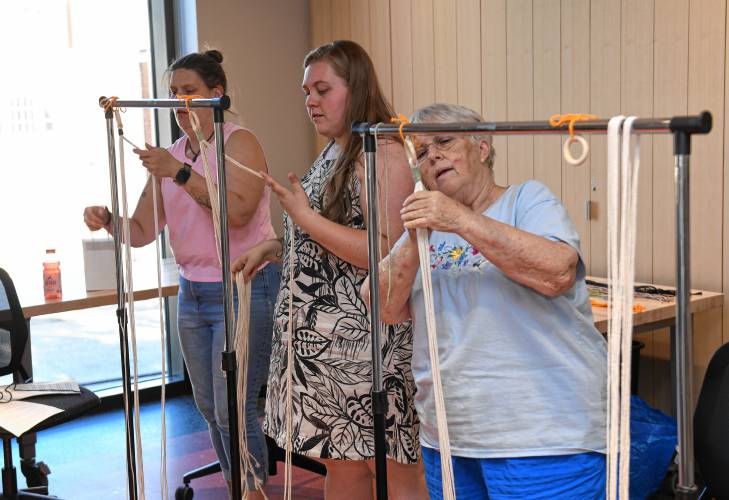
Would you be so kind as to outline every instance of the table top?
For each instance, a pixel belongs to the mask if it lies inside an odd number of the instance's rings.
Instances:
[[[18,290],[25,317],[30,318],[36,316],[116,304],[117,296],[115,289],[88,292],[82,289],[63,290],[63,299],[45,300],[40,289],[30,293]],[[634,313],[633,322],[635,328],[649,329],[650,326],[672,321],[675,317],[676,309],[675,300],[661,301],[637,296],[634,303],[643,306],[645,310]],[[157,286],[156,271],[135,272],[134,282],[135,300],[145,300],[157,297]],[[700,293],[691,295],[690,306],[691,314],[721,307],[723,303],[723,293],[693,290]],[[178,284],[178,273],[176,263],[167,259],[162,265],[162,296],[171,296],[177,294]],[[607,333],[608,323],[608,311],[606,307],[593,307],[592,311],[596,328],[603,333]],[[587,279],[599,282],[606,282],[605,278],[587,276]],[[673,287],[653,285],[663,289],[674,289]]]
[[[16,286],[25,318],[31,318],[37,316],[117,304],[117,294],[115,289],[92,291],[86,291],[80,282],[67,287],[64,281],[63,297],[59,299],[45,300],[40,286],[29,291]],[[152,299],[158,296],[157,272],[155,267],[146,266],[142,269],[133,268],[134,301]],[[163,261],[162,268],[162,295],[166,297],[177,294],[178,288],[178,271],[177,266],[172,259]]]
[[[635,297],[634,303],[643,306],[645,310],[633,313],[633,329],[649,329],[657,327],[662,323],[670,322],[675,319],[676,311],[676,303],[674,297],[667,301],[663,301],[641,297]],[[721,293],[699,290],[693,290],[690,299],[690,313],[696,313],[721,307],[723,303],[723,294]],[[597,307],[593,306],[592,311],[596,328],[603,333],[607,333],[608,327],[608,307]],[[604,283],[608,280],[604,278],[588,276],[586,279]],[[675,291],[675,287],[658,285],[652,285],[658,288]]]

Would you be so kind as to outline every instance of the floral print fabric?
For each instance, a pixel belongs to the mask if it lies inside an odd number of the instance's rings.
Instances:
[[[283,448],[286,444],[286,383],[290,265],[294,272],[293,299],[293,452],[321,458],[362,460],[374,458],[374,437],[372,403],[372,359],[368,312],[359,291],[368,272],[342,260],[325,250],[299,228],[295,227],[294,256],[289,255],[289,217],[284,215],[285,230],[282,280],[275,311],[273,340],[264,429]],[[386,419],[386,442],[388,456],[402,463],[415,463],[419,458],[418,423],[413,400],[415,390],[410,365],[412,353],[412,330],[409,322],[397,325],[383,325],[381,342],[383,363],[383,384],[388,396],[388,411]],[[337,159],[327,158],[325,150],[301,181],[313,208],[319,213],[322,208],[325,185]],[[348,225],[357,229],[365,228],[360,202],[360,185],[357,176],[352,174],[348,187],[352,209]]]

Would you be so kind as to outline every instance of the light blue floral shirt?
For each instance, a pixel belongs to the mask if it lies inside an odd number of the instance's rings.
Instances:
[[[556,455],[605,450],[605,395],[606,349],[604,338],[594,327],[584,276],[584,266],[580,259],[576,281],[572,289],[558,297],[547,297],[508,278],[469,243],[456,234],[433,231],[430,238],[431,268],[441,371],[452,451],[455,456],[479,458]],[[536,181],[510,186],[483,215],[540,236],[569,244],[579,252],[579,237],[563,205],[544,185]],[[410,297],[414,334],[412,369],[417,388],[416,407],[421,421],[420,436],[423,446],[439,448],[426,330],[421,279],[418,272]]]

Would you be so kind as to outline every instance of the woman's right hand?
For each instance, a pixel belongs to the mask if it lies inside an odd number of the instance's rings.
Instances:
[[[84,222],[91,231],[95,231],[103,228],[107,228],[111,221],[111,214],[106,206],[89,206],[84,209]]]
[[[230,267],[233,274],[242,272],[246,282],[251,281],[259,268],[266,261],[275,262],[280,260],[282,246],[280,241],[276,239],[271,239],[262,242],[248,250],[237,258]]]

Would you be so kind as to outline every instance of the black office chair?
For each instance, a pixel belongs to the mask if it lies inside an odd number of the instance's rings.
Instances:
[[[706,485],[708,495],[704,494],[704,499],[713,497],[719,500],[729,500],[729,342],[718,349],[712,357],[708,366],[702,386],[694,415],[694,452],[699,471]]]
[[[12,375],[15,383],[30,382],[28,374],[21,365],[21,360],[29,338],[28,327],[21,308],[14,285],[7,272],[0,267],[0,376]],[[24,435],[57,425],[73,419],[100,404],[99,398],[91,391],[81,387],[81,394],[50,395],[31,398],[30,401],[55,407],[64,410],[28,430]],[[47,480],[41,485],[22,490],[18,490],[16,470],[12,462],[12,440],[16,437],[0,426],[0,439],[2,439],[4,460],[2,471],[2,500],[31,499],[58,499],[54,496],[48,496]]]

